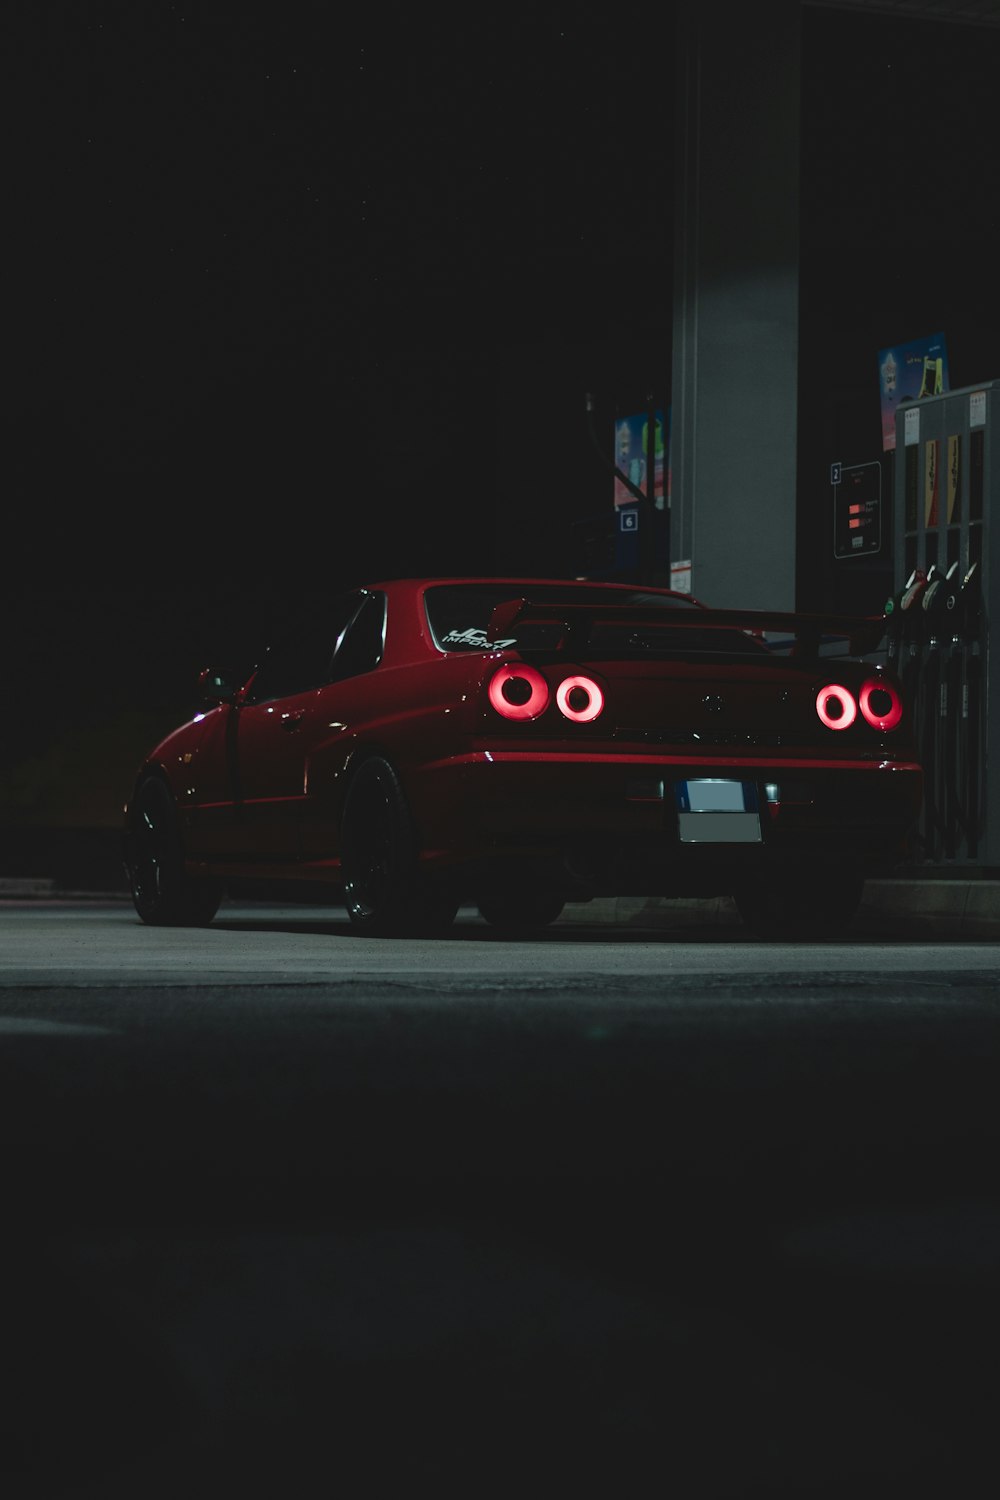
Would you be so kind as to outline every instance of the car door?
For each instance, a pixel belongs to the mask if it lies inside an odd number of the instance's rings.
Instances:
[[[322,701],[337,651],[366,596],[356,593],[338,599],[330,609],[312,610],[278,646],[269,651],[237,708],[233,758],[235,801],[234,832],[236,847],[241,856],[263,862],[284,862],[301,858],[308,792],[307,769],[314,743],[329,734]]]
[[[386,619],[386,597],[378,592],[369,592],[338,639],[327,681],[312,706],[305,750],[304,783],[305,796],[297,831],[299,857],[328,862],[334,855],[338,842],[341,795],[346,764],[373,719],[381,720],[384,710],[383,694],[379,690],[384,678],[377,670],[384,652]]]
[[[341,719],[337,710],[337,684],[374,668],[381,659],[385,616],[384,595],[361,590],[338,599],[331,609],[311,618],[266,658],[235,709],[235,729],[230,731],[235,792],[234,833],[241,858],[269,862],[292,862],[321,855],[331,836],[331,787],[337,764],[345,760],[355,723]],[[322,766],[321,782],[309,777],[313,761]]]

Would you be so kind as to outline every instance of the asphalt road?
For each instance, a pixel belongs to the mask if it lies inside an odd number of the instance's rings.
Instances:
[[[715,1497],[971,1496],[993,1491],[1000,1332],[1000,1194],[997,1187],[1000,969],[995,944],[902,941],[868,930],[861,939],[786,947],[747,941],[739,929],[622,932],[577,924],[525,940],[503,939],[467,913],[444,940],[366,942],[320,909],[230,905],[201,933],[144,929],[124,902],[0,902],[0,1115],[5,1143],[4,1350],[10,1385],[0,1457],[1,1493],[50,1500],[266,1495],[387,1495],[433,1485],[437,1493]]]

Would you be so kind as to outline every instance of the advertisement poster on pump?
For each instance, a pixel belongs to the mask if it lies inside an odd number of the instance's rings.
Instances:
[[[881,350],[878,355],[883,452],[895,449],[895,412],[900,404],[947,392],[950,388],[946,339],[943,332]]]
[[[615,423],[615,466],[648,497],[648,413],[641,413],[617,419]],[[655,430],[653,449],[654,507],[662,511],[669,503],[669,476],[666,465],[666,453],[669,442],[669,413],[666,419],[662,410],[658,409],[654,412]],[[636,504],[635,497],[617,476],[614,481],[614,505],[616,510],[623,506]]]
[[[669,449],[671,410],[667,407],[616,419],[614,430],[614,504],[617,520],[615,535],[615,568],[623,576],[639,577],[644,562],[656,572],[669,568],[669,517],[671,482]],[[618,475],[623,475],[651,504],[651,510],[643,516],[643,503]],[[650,416],[654,427],[650,444]],[[653,581],[651,574],[645,581]]]

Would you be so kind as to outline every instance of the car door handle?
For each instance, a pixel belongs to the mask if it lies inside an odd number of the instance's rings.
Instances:
[[[289,733],[294,732],[300,728],[305,716],[304,710],[294,713],[282,713],[280,722],[282,729]]]

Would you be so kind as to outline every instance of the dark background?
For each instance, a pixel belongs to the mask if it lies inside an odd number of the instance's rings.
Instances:
[[[194,674],[207,661],[249,664],[304,593],[409,572],[468,570],[569,574],[608,565],[612,482],[588,435],[583,396],[593,390],[608,452],[614,416],[670,399],[674,22],[670,6],[627,24],[554,8],[516,19],[504,15],[338,18],[323,4],[245,8],[210,4],[18,4],[12,14],[16,133],[10,194],[13,249],[4,619],[10,694],[0,742],[6,789],[0,822],[105,823],[118,815],[102,786],[117,785],[151,733],[188,714]],[[803,8],[798,602],[879,609],[891,582],[891,558],[833,564],[829,463],[880,459],[877,350],[943,330],[954,388],[998,376],[995,100],[1000,31]],[[57,768],[69,732],[78,739],[67,771]]]

